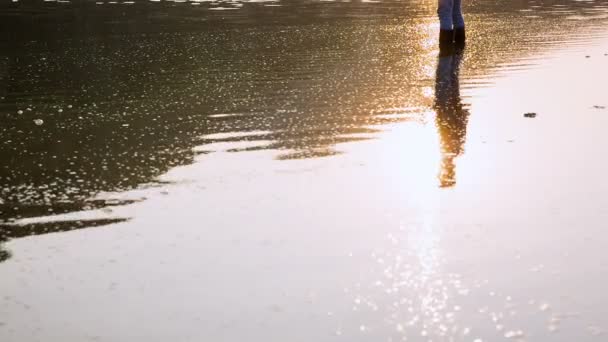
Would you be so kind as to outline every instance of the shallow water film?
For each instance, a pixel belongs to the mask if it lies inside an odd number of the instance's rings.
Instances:
[[[608,232],[608,161],[606,157],[608,117],[608,1],[465,0],[463,4],[467,28],[467,44],[439,50],[436,1],[199,0],[165,1],[70,1],[14,0],[0,2],[0,341],[216,341],[421,341],[491,342],[500,341],[605,341],[608,336]]]

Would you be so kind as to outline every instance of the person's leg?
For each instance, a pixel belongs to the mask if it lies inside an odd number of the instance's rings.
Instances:
[[[463,0],[453,0],[452,15],[453,27],[454,29],[463,28],[465,27],[464,17],[463,16],[461,6],[461,1]]]
[[[464,18],[462,13],[461,4],[461,0],[453,0],[453,5],[452,16],[454,28],[454,39],[457,44],[464,44],[465,40],[465,25]]]
[[[453,14],[454,0],[438,0],[438,8],[437,12],[439,17],[440,25],[440,30],[453,30],[454,27],[453,22]]]
[[[452,45],[454,37],[453,24],[453,15],[452,13],[454,0],[438,0],[438,8],[437,12],[439,17],[440,24],[440,28],[439,41],[440,46]]]

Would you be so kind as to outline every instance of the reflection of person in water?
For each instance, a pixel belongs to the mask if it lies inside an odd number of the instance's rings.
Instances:
[[[436,122],[440,139],[441,154],[442,158],[440,174],[439,174],[440,187],[452,187],[455,183],[455,158],[463,153],[464,145],[466,137],[466,130],[469,114],[461,102],[459,83],[459,71],[464,52],[464,49],[454,48],[456,49],[442,49],[440,53],[437,67],[436,76],[435,98]]]

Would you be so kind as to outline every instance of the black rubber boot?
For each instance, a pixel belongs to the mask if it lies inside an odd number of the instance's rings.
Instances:
[[[453,44],[454,40],[454,30],[440,30],[439,37],[439,43],[440,47],[449,45]]]
[[[466,40],[465,29],[464,27],[460,28],[456,28],[454,31],[454,40],[457,45],[464,45]]]
[[[454,43],[444,43],[439,45],[439,57],[446,57],[454,55],[456,53],[457,49]]]

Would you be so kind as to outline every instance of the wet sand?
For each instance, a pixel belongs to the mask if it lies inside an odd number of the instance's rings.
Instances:
[[[468,5],[469,43],[465,49],[440,56],[435,43],[437,29],[431,3],[324,4],[298,2],[281,7],[247,4],[222,16],[207,8],[234,4],[204,4],[192,13],[188,4],[151,9],[139,4],[122,19],[107,21],[117,9],[81,8],[72,11],[92,14],[88,23],[72,21],[54,32],[52,26],[70,15],[46,9],[38,25],[46,29],[3,30],[0,66],[2,137],[0,267],[0,341],[245,341],[604,341],[608,327],[608,299],[604,292],[608,260],[605,255],[607,210],[604,152],[608,107],[603,84],[608,75],[608,18],[604,2],[539,4],[526,1],[508,6],[482,2]],[[29,19],[10,12],[14,24],[27,25]],[[295,19],[292,6],[302,11]]]

